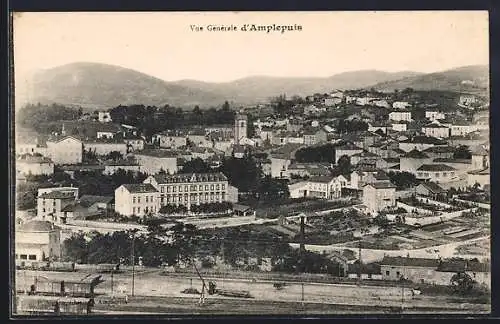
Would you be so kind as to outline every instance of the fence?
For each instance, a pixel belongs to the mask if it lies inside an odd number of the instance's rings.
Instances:
[[[83,220],[68,220],[67,225],[79,226],[80,227],[99,228],[119,230],[129,230],[134,229],[145,230],[148,228],[143,225],[108,222],[91,221]]]
[[[397,203],[397,207],[400,207],[404,209],[409,213],[416,212],[420,214],[428,215],[432,215],[433,213],[434,212],[426,209],[413,206],[409,205],[406,204],[398,201]]]
[[[481,203],[473,201],[459,199],[455,198],[454,200],[468,205],[470,206],[474,206],[482,208],[489,210],[491,209],[491,204],[487,203]]]

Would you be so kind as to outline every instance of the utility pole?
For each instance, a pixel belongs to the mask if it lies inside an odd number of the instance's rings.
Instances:
[[[404,282],[405,276],[405,259],[403,256],[402,261],[402,272],[403,270],[402,279],[403,279],[402,282],[401,303],[401,312],[403,312],[404,308],[404,304],[405,280]]]
[[[135,233],[134,231],[132,238],[132,252],[131,250],[132,255],[131,260],[132,258],[132,295],[134,298],[135,288]]]
[[[358,246],[359,261],[358,274],[358,287],[361,283],[362,271],[362,256],[361,241],[359,241]]]
[[[114,269],[112,269],[111,274],[111,294],[113,297],[113,291],[114,287],[112,286],[114,286],[113,279]]]

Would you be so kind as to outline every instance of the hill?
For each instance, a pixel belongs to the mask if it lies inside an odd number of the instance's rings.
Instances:
[[[407,77],[399,80],[389,81],[379,83],[373,86],[376,90],[387,92],[391,92],[397,89],[401,90],[407,88],[412,88],[416,90],[431,91],[431,90],[470,93],[487,93],[489,88],[489,67],[485,65],[475,65],[473,66],[466,66],[440,72]]]
[[[201,107],[220,106],[225,100],[241,105],[265,102],[271,97],[283,94],[288,96],[299,95],[303,96],[315,93],[323,93],[338,89],[356,89],[370,86],[377,83],[390,81],[419,75],[415,72],[404,72],[392,73],[374,70],[366,70],[342,73],[326,78],[292,78],[255,76],[224,83],[214,83],[191,80],[168,82],[134,70],[106,64],[79,62],[39,71],[29,78],[25,84],[16,86],[16,100],[17,106],[23,103],[40,103],[44,104],[57,103],[69,106],[80,106],[90,110],[107,108],[119,105],[139,104],[161,106],[168,104],[181,107],[192,108],[195,104]]]
[[[343,90],[365,88],[380,82],[385,82],[418,75],[420,73],[408,71],[393,73],[375,70],[362,70],[360,71],[346,72],[323,78],[274,77],[264,76],[252,76],[225,83],[214,83],[202,82],[194,80],[185,80],[177,81],[176,84],[189,87],[194,87],[229,98],[234,102],[245,103],[266,102],[270,97],[285,94],[289,97],[295,95],[304,96],[316,93],[326,93],[336,89]]]
[[[160,79],[133,70],[111,65],[84,62],[65,65],[37,72],[26,84],[26,88],[23,92],[26,102],[34,103],[39,102],[44,104],[51,103],[57,103],[70,106],[75,105],[90,109],[107,108],[119,105],[127,105],[138,104],[162,106],[166,104],[178,106],[193,106],[197,104],[214,105],[219,105],[224,102],[224,98],[193,88],[189,88],[166,82]]]

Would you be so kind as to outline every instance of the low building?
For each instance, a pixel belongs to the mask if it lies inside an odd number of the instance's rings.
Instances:
[[[122,140],[107,139],[103,138],[104,139],[91,140],[87,140],[83,143],[83,147],[86,152],[92,152],[97,155],[101,156],[110,154],[112,152],[118,152],[123,155],[127,154],[128,150],[127,149],[127,144]]]
[[[423,153],[433,159],[442,159],[440,158],[448,159],[452,159],[454,155],[455,149],[454,147],[448,146],[435,146],[424,150]]]
[[[392,107],[396,109],[405,109],[412,106],[411,105],[409,102],[401,101],[395,101],[397,102],[393,102]]]
[[[103,174],[107,175],[111,175],[116,173],[118,170],[122,170],[126,172],[130,171],[135,173],[142,172],[142,167],[137,161],[133,160],[122,160],[118,161],[114,161],[106,162],[104,163],[104,167]]]
[[[415,192],[419,195],[426,197],[428,197],[435,200],[438,199],[445,197],[447,193],[447,191],[437,184],[437,183],[429,181],[428,181],[420,183],[415,189]]]
[[[412,120],[410,111],[394,111],[389,113],[389,120],[394,121],[405,121],[409,122]]]
[[[276,178],[283,178],[287,177],[288,169],[288,168],[291,163],[291,159],[283,155],[275,155],[270,157],[271,163],[271,177]]]
[[[303,181],[289,185],[290,197],[293,198],[309,197],[314,198],[326,199],[328,200],[337,199],[341,197],[341,185],[336,177],[326,176],[320,176],[316,177],[313,177],[307,180]]]
[[[414,149],[400,157],[400,171],[406,172],[415,173],[418,168],[425,164],[432,164],[433,159],[426,154],[418,150]]]
[[[144,139],[138,136],[128,136],[123,139],[123,140],[127,147],[127,152],[129,152],[140,151],[144,149]]]
[[[450,137],[451,132],[449,127],[440,124],[436,122],[432,122],[432,123],[427,124],[422,127],[422,131],[426,136],[438,138],[446,138]]]
[[[106,111],[99,111],[98,114],[98,121],[104,123],[112,122],[112,118],[111,117],[110,112]]]
[[[473,171],[468,172],[467,179],[467,185],[470,186],[479,185],[480,188],[484,188],[490,185],[490,169],[488,166],[486,169]]]
[[[469,260],[443,260],[439,265],[436,270],[441,280],[437,284],[449,285],[453,276],[458,273],[464,273],[468,275],[475,281],[479,284],[487,287],[491,290],[491,265],[487,263]]]
[[[431,122],[445,119],[446,117],[444,113],[437,111],[426,111],[425,114],[425,118],[429,119]]]
[[[170,174],[178,173],[178,154],[175,152],[164,150],[155,150],[149,149],[134,153],[134,155],[138,163],[142,168],[142,172],[149,174],[156,174],[162,170]]]
[[[389,280],[398,281],[403,278],[411,281],[415,283],[436,283],[436,270],[439,265],[439,259],[401,257],[395,257],[385,256],[381,262],[380,261],[381,272],[383,280]]]
[[[20,263],[20,265],[28,265],[32,262],[37,262],[51,260],[55,261],[61,258],[61,244],[60,240],[61,234],[61,230],[59,227],[48,221],[34,220],[15,227],[15,256],[16,264]]]
[[[165,148],[176,149],[183,148],[187,146],[187,136],[182,132],[166,131],[152,136],[153,142],[157,144],[161,148]]]
[[[287,171],[285,174],[285,178],[301,177],[322,176],[329,175],[330,173],[328,165],[320,163],[293,163],[288,166]]]
[[[363,149],[351,143],[348,143],[348,144],[341,146],[336,147],[335,150],[335,163],[338,163],[338,161],[341,157],[345,155],[349,157],[350,157],[355,154],[363,152]]]
[[[406,132],[407,130],[407,125],[406,123],[402,123],[396,122],[398,123],[392,123],[391,128],[393,131],[402,132]]]
[[[29,175],[52,175],[54,172],[54,164],[51,159],[44,157],[40,154],[24,154],[19,157],[15,162],[17,171],[26,176]]]
[[[115,211],[120,214],[126,216],[131,216],[133,215],[141,217],[158,212],[159,208],[158,199],[158,190],[149,183],[145,183],[141,184],[123,184],[115,190]]]
[[[427,180],[432,181],[438,183],[444,183],[452,181],[456,175],[456,169],[450,166],[443,164],[422,164],[416,171],[416,175],[417,179],[423,180]]]
[[[367,208],[367,211],[371,213],[377,213],[387,208],[391,208],[396,206],[396,186],[389,182],[376,182],[374,183],[366,184],[363,188],[363,195],[362,199],[363,203]]]

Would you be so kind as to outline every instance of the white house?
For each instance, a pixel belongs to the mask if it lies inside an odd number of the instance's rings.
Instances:
[[[341,184],[339,180],[335,177],[327,176],[319,176],[317,177],[313,177],[308,180],[289,185],[290,197],[293,198],[309,197],[318,198],[329,200],[336,199],[341,197]]]
[[[135,215],[141,217],[158,212],[159,208],[158,197],[158,190],[150,184],[123,184],[115,190],[115,211],[120,214],[126,216],[130,216]]]
[[[444,183],[449,182],[454,180],[456,176],[456,169],[452,167],[445,164],[424,164],[417,168],[416,173],[416,179],[427,180],[432,181],[438,183]]]
[[[157,134],[153,135],[152,140],[153,138],[153,142],[159,144],[160,149],[161,148],[165,148],[176,149],[181,148],[187,146],[187,136],[181,133],[167,132]]]
[[[407,111],[394,111],[389,113],[389,119],[393,121],[408,121],[408,122],[412,120],[411,117],[411,112]]]
[[[401,101],[395,101],[397,102],[393,102],[392,107],[396,109],[404,109],[412,106],[411,105],[409,102]]]
[[[45,220],[57,223],[62,222],[63,213],[62,211],[66,206],[75,202],[78,198],[78,188],[74,187],[53,187],[49,188],[42,188],[38,189],[37,202],[37,219],[41,220]]]
[[[394,185],[389,182],[377,182],[368,184],[363,187],[363,195],[362,199],[363,203],[367,208],[370,213],[377,213],[387,208],[396,206],[396,202],[395,198],[396,188]]]
[[[58,260],[61,256],[61,244],[60,240],[61,234],[61,228],[47,221],[34,220],[15,227],[15,256],[16,264],[24,265],[28,265],[32,262],[37,262],[49,260]]]
[[[39,154],[25,154],[21,156],[16,160],[16,170],[24,175],[50,175],[54,173],[54,163],[50,159],[43,156]]]
[[[445,119],[445,114],[441,112],[437,111],[426,111],[425,114],[425,118],[429,119],[432,123],[432,121],[441,120]]]
[[[98,114],[98,121],[103,123],[107,123],[112,121],[112,119],[110,113],[111,112],[105,111],[99,111]]]
[[[142,171],[148,174],[156,174],[162,170],[168,173],[173,174],[178,172],[178,154],[170,151],[160,150],[144,150],[139,152],[133,153],[138,163],[142,167]]]
[[[83,150],[83,143],[78,138],[71,136],[64,136],[50,139],[46,141],[48,155],[55,164],[79,164],[82,162]]]
[[[450,135],[450,128],[440,124],[439,122],[435,121],[422,126],[422,133],[423,133],[427,136],[438,138],[448,138]]]
[[[338,163],[338,161],[341,157],[345,155],[349,157],[350,157],[355,154],[363,152],[363,149],[351,143],[348,143],[348,144],[341,146],[336,147],[335,150],[335,163]]]

